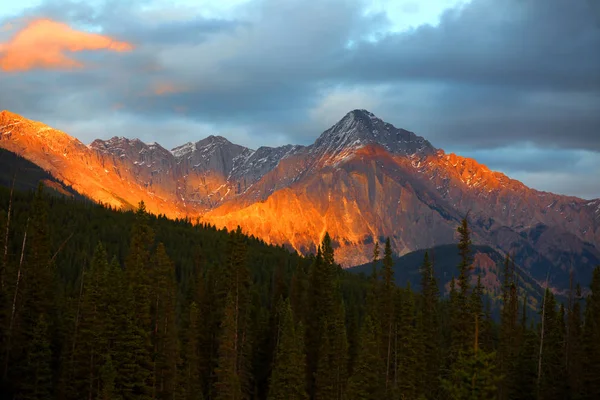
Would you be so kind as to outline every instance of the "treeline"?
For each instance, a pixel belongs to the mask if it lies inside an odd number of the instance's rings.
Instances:
[[[472,259],[470,233],[466,220],[458,227],[461,261],[445,297],[439,292],[435,269],[426,252],[421,270],[421,294],[395,284],[389,239],[382,252],[377,246],[373,255],[373,272],[369,278],[344,272],[335,262],[333,243],[326,234],[316,255],[304,258],[242,234],[240,230],[228,232],[183,221],[171,221],[147,214],[142,203],[136,213],[123,213],[50,196],[39,190],[33,195],[0,193],[6,211],[0,210],[0,350],[1,394],[8,399],[215,399],[219,400],[256,399],[595,399],[600,398],[600,268],[595,269],[589,293],[584,300],[576,288],[566,305],[558,305],[551,291],[546,291],[536,324],[518,288],[518,278],[509,259],[504,264],[501,321],[493,322],[482,282],[471,276]]]

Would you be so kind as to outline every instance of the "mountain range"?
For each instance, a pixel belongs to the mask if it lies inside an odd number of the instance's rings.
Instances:
[[[93,200],[119,208],[132,208],[142,199],[150,212],[174,218],[187,217],[230,229],[237,227],[270,243],[282,244],[303,254],[313,252],[326,231],[332,236],[337,260],[345,267],[369,262],[375,243],[389,236],[396,255],[456,242],[456,226],[467,215],[472,228],[474,243],[489,246],[502,254],[510,253],[523,271],[538,282],[544,282],[548,274],[556,290],[567,289],[570,268],[575,268],[577,281],[588,284],[593,266],[600,263],[600,199],[588,200],[535,190],[471,159],[444,152],[413,132],[397,128],[365,110],[352,110],[308,146],[261,147],[255,150],[235,144],[220,136],[212,136],[168,150],[158,144],[120,137],[95,141],[87,145],[63,132],[7,111],[0,112],[0,147],[33,162],[72,190]]]

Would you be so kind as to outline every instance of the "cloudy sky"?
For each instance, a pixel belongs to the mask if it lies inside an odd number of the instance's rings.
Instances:
[[[535,188],[588,198],[600,197],[600,0],[225,0],[94,0],[0,1],[0,107],[59,128],[87,143],[98,137],[127,136],[160,143],[168,148],[215,133],[252,148],[293,143],[308,144],[351,109],[366,108],[386,121],[428,138],[434,146],[476,159]]]

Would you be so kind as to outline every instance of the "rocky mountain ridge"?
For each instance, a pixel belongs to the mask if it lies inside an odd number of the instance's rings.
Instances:
[[[0,146],[34,162],[77,191],[97,201],[128,208],[144,199],[150,211],[173,217],[198,218],[221,227],[234,228],[238,226],[268,242],[284,244],[303,253],[312,252],[326,230],[333,236],[339,261],[348,266],[368,262],[374,242],[389,236],[397,254],[454,242],[457,222],[468,213],[473,229],[474,241],[513,254],[535,278],[544,277],[549,267],[557,277],[563,276],[575,259],[584,278],[595,262],[600,262],[600,199],[591,201],[534,190],[473,160],[436,149],[426,139],[382,121],[366,110],[353,110],[308,146],[292,145],[251,149],[235,144],[220,136],[212,136],[168,150],[156,143],[146,144],[139,140],[114,137],[108,140],[96,140],[88,146],[62,132],[6,111],[0,112]]]

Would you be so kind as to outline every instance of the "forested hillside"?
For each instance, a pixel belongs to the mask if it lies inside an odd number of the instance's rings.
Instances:
[[[423,256],[419,292],[395,285],[391,243],[373,253],[373,273],[369,278],[344,271],[335,263],[335,248],[326,234],[315,256],[303,257],[242,234],[240,229],[230,232],[190,221],[174,221],[147,213],[142,202],[136,212],[119,212],[94,204],[46,194],[41,190],[24,193],[0,187],[0,393],[10,399],[232,399],[590,399],[600,398],[600,267],[594,271],[590,294],[584,299],[575,287],[567,303],[558,305],[551,291],[546,292],[536,325],[518,287],[521,282],[510,260],[504,261],[499,324],[490,317],[489,303],[479,279],[471,286],[473,254],[467,221],[457,227],[461,239],[456,250],[459,256],[447,298],[440,295],[435,270],[426,251]]]

